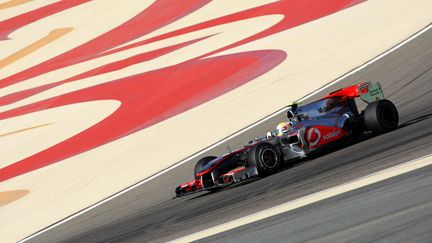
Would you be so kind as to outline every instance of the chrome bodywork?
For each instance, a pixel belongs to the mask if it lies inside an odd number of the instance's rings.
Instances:
[[[359,98],[366,103],[371,103],[377,100],[385,99],[380,84],[362,83],[341,89],[331,93],[325,97],[316,101],[302,106],[298,104],[294,104],[288,107],[287,113],[287,117],[290,127],[281,134],[276,131],[268,132],[266,138],[256,138],[244,147],[236,150],[215,159],[206,164],[198,173],[199,179],[182,185],[176,189],[177,197],[198,191],[218,189],[227,186],[231,184],[240,182],[259,175],[258,170],[253,163],[249,163],[249,154],[255,146],[265,143],[270,144],[278,150],[282,160],[286,164],[306,157],[313,152],[318,151],[338,141],[344,141],[344,138],[349,138],[353,134],[365,131],[363,112],[359,113],[355,102],[355,98]]]

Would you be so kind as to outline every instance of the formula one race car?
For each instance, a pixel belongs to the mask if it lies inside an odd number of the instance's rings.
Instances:
[[[274,173],[291,162],[305,157],[331,145],[364,133],[373,133],[378,134],[392,131],[398,127],[399,117],[397,109],[391,101],[385,99],[379,83],[374,84],[368,83],[361,83],[332,92],[323,98],[309,104],[303,105],[294,104],[288,107],[287,114],[288,121],[274,131],[268,133],[266,137],[252,140],[248,145],[219,157],[212,156],[201,158],[196,164],[194,171],[195,180],[182,184],[175,189],[176,196],[182,196],[192,193],[206,190],[211,191],[217,190],[229,185],[258,176],[263,177]],[[359,98],[367,104],[366,108],[359,113],[355,98]]]

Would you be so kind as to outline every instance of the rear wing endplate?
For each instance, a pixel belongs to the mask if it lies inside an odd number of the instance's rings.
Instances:
[[[380,83],[378,82],[374,84],[371,83],[371,82],[360,85],[359,87],[358,87],[360,95],[361,100],[362,100],[367,103],[371,103],[375,101],[384,99],[384,96]]]

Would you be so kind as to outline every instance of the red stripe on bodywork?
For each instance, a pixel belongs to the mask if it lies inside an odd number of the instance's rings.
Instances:
[[[355,98],[360,96],[360,94],[365,93],[359,88],[366,85],[369,83],[361,83],[359,84],[358,84],[347,87],[337,90],[322,98],[322,99],[326,99],[334,97],[351,98]]]

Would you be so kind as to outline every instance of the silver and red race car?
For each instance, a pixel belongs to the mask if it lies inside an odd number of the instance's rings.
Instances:
[[[393,103],[384,97],[380,84],[362,83],[338,90],[314,102],[304,105],[293,104],[287,108],[287,122],[276,130],[268,133],[266,137],[252,140],[248,145],[219,157],[211,156],[201,158],[196,164],[194,171],[195,180],[182,184],[175,189],[176,196],[182,196],[201,191],[214,191],[225,187],[257,176],[262,177],[272,174],[294,161],[307,157],[330,146],[365,133],[373,133],[378,134],[392,131],[398,127],[399,117],[397,109]],[[356,97],[367,103],[366,108],[360,112],[356,103]]]

